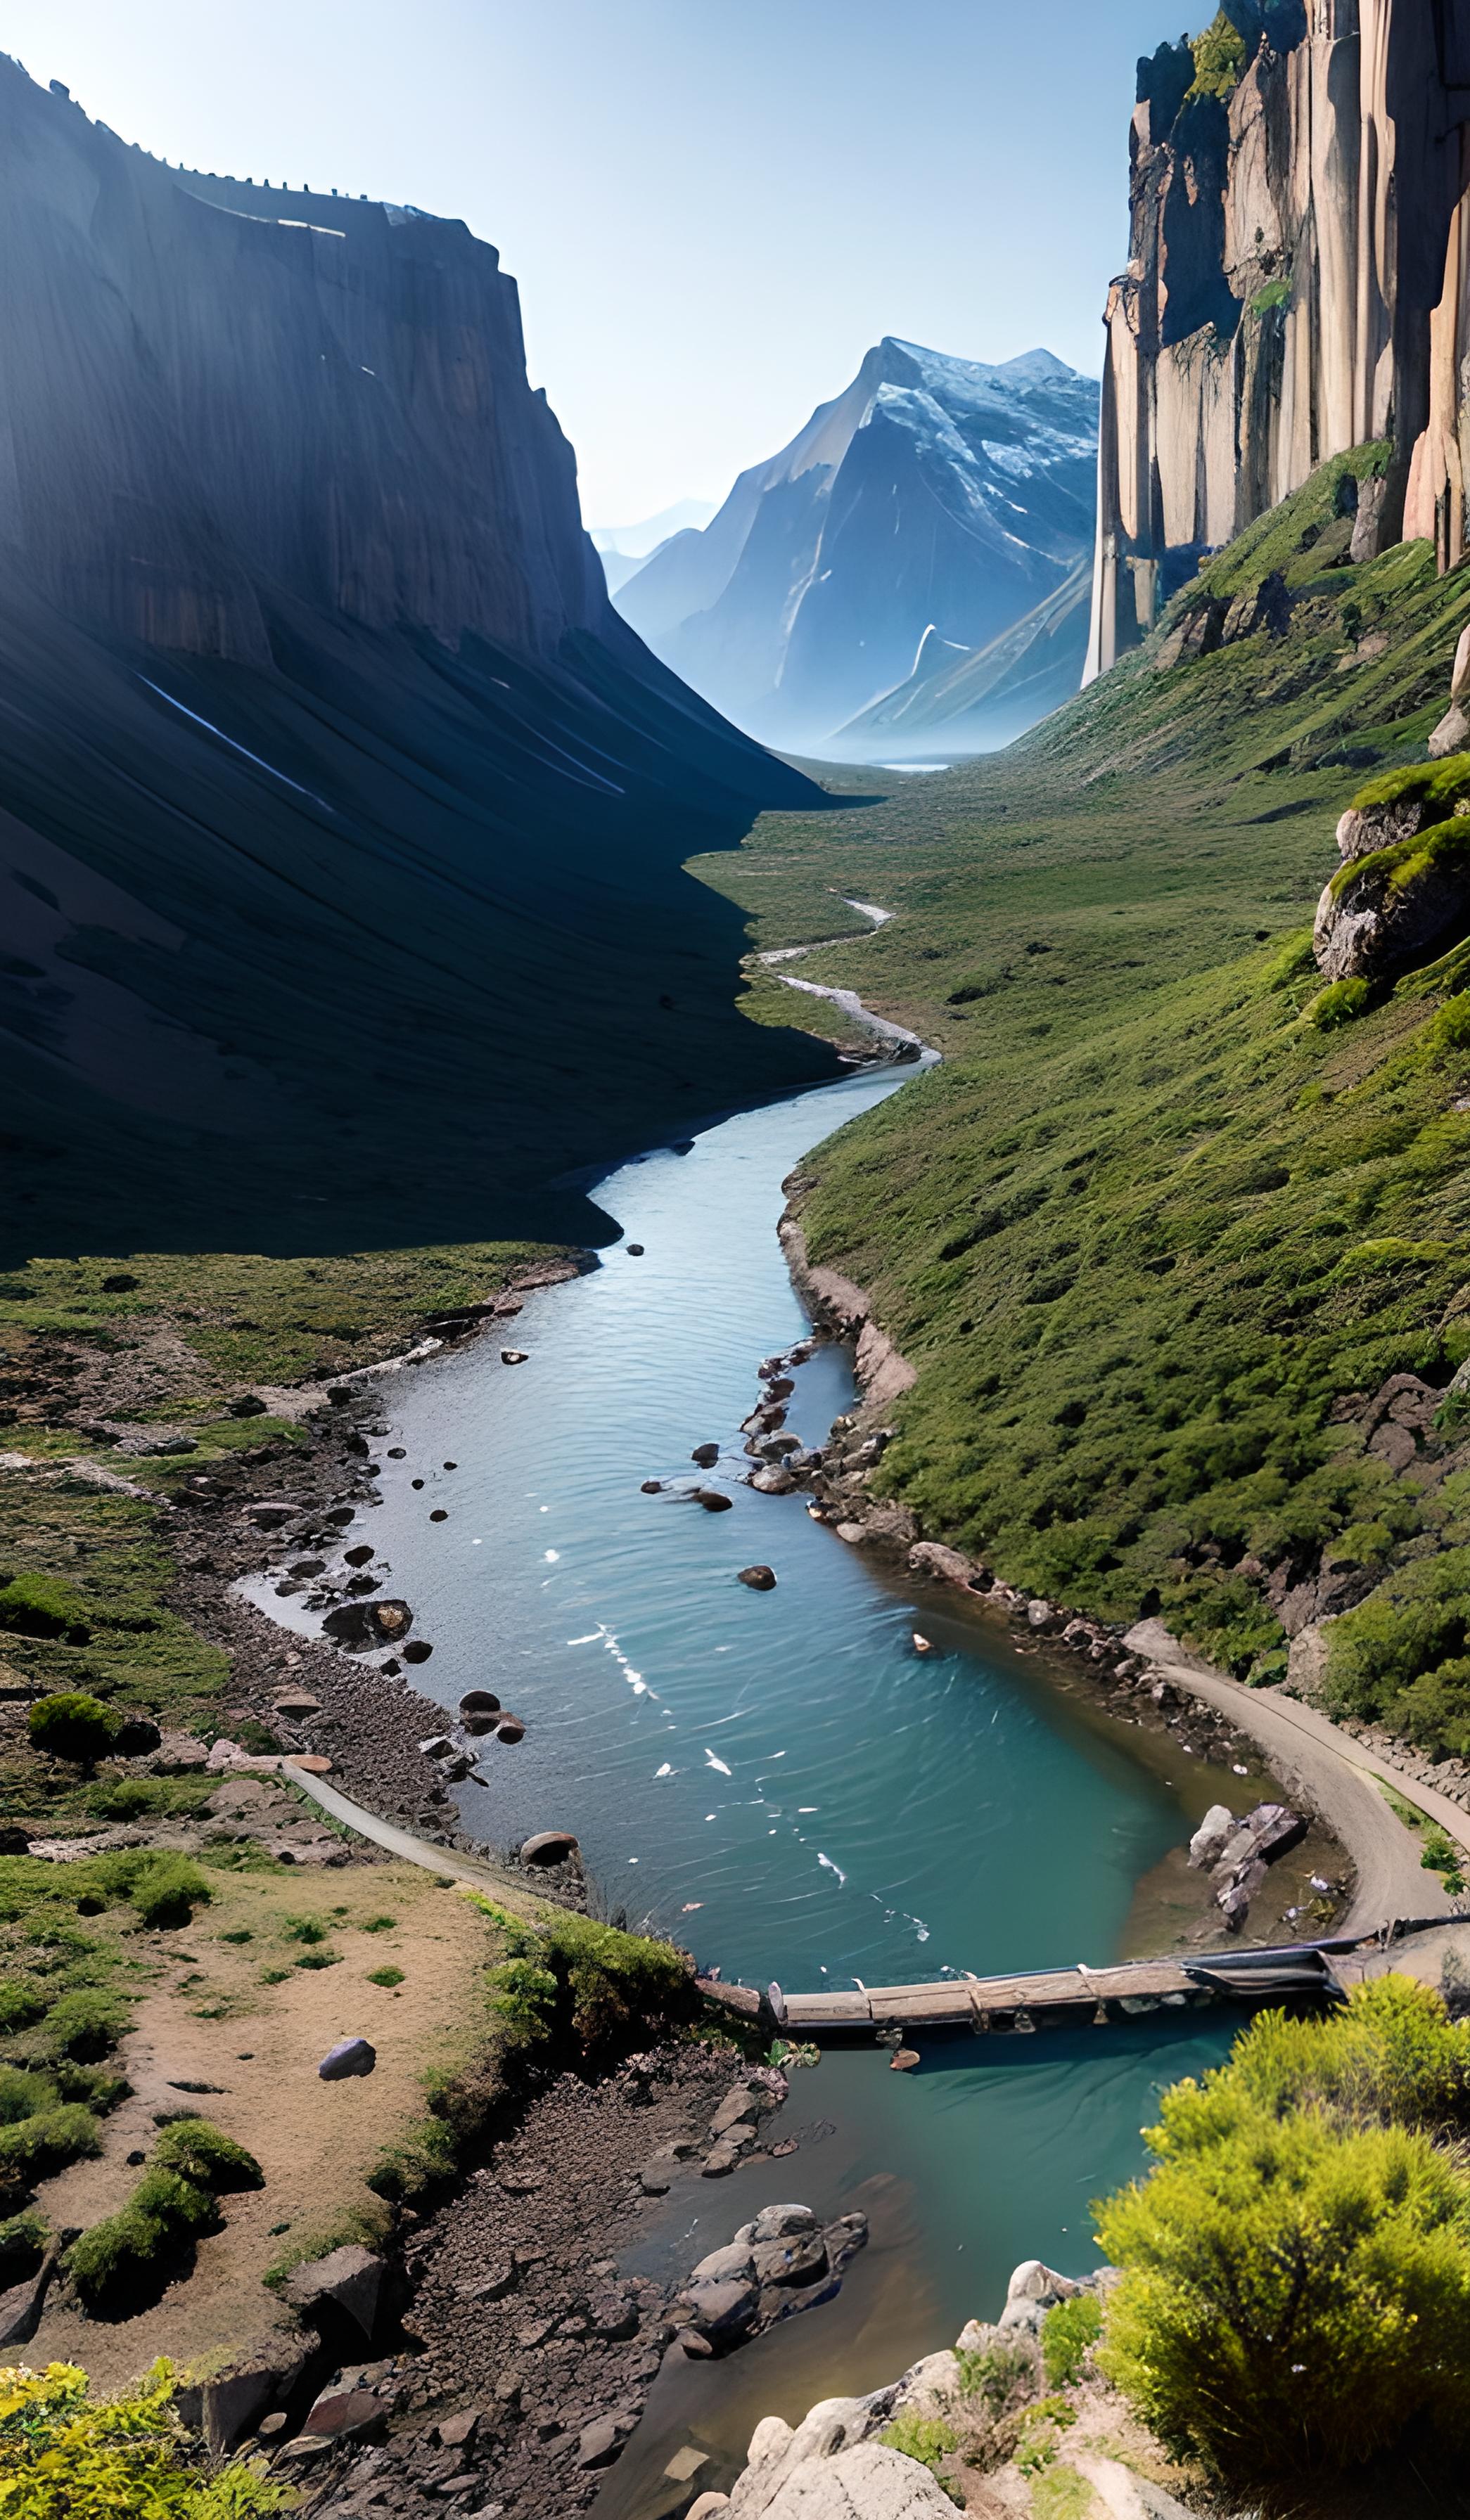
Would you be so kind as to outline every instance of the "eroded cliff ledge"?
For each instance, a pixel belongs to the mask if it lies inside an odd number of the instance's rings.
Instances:
[[[1101,428],[1098,545],[1088,680],[1143,636],[1201,557],[1303,483],[1321,460],[1371,439],[1393,440],[1387,478],[1362,515],[1360,558],[1400,537],[1432,536],[1446,567],[1465,551],[1470,405],[1461,367],[1470,345],[1470,5],[1464,0],[1228,0],[1210,35],[1141,60],[1130,142],[1131,241],[1128,266],[1109,292]]]

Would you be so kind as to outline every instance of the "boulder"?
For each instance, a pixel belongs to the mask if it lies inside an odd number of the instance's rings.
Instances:
[[[323,2391],[309,2410],[302,2425],[303,2436],[322,2436],[338,2442],[361,2444],[380,2440],[386,2432],[390,2410],[387,2403],[370,2390],[337,2388]]]
[[[537,1868],[551,1867],[570,1862],[579,1854],[579,1841],[571,1832],[556,1830],[544,1830],[534,1834],[522,1843],[519,1852],[522,1866]]]
[[[502,1717],[494,1728],[494,1738],[504,1745],[512,1746],[521,1742],[525,1736],[525,1726],[519,1719],[507,1714]]]
[[[578,2438],[574,2463],[578,2469],[588,2470],[601,2468],[611,2463],[618,2455],[621,2446],[621,2439],[618,2426],[611,2417],[601,2417],[584,2426]]]
[[[457,2409],[449,2415],[441,2418],[436,2426],[440,2447],[447,2449],[467,2449],[473,2444],[479,2429],[482,2410],[472,2406]]]
[[[299,1688],[286,1688],[273,1699],[273,1712],[289,1720],[297,1721],[307,1719],[322,1712],[321,1701],[308,1690]]]
[[[878,2426],[872,2408],[862,2399],[828,2400],[812,2409],[795,2432],[771,2417],[758,2427],[751,2444],[751,2461],[728,2498],[729,2520],[928,2520],[952,2519],[954,2504],[929,2471],[915,2460],[865,2437]]]
[[[1045,2312],[1059,2301],[1073,2297],[1084,2288],[1081,2284],[1047,2268],[1041,2261],[1022,2262],[1013,2272],[1008,2285],[1005,2305],[998,2325],[1004,2330],[1018,2329],[1034,2334],[1038,2333]]]
[[[365,2077],[375,2070],[377,2060],[376,2051],[370,2043],[362,2037],[350,2037],[336,2044],[321,2060],[317,2069],[320,2080],[331,2081]]]
[[[909,1550],[906,1562],[910,1572],[927,1574],[935,1578],[962,1585],[967,1584],[972,1572],[971,1562],[960,1552],[938,1543],[920,1542]]]
[[[506,1366],[518,1366],[528,1361],[528,1352],[507,1348],[501,1350],[501,1363]]]
[[[406,1635],[412,1624],[412,1612],[406,1601],[395,1599],[365,1600],[355,1599],[339,1604],[326,1612],[322,1623],[326,1633],[348,1651],[370,1650],[383,1642],[396,1642]],[[416,1649],[411,1645],[404,1650],[412,1657]]]
[[[713,2343],[724,2345],[739,2339],[755,2322],[758,2312],[758,2295],[755,2283],[748,2278],[693,2279],[680,2294],[671,2315],[689,2324]]]
[[[722,1491],[700,1487],[692,1491],[692,1500],[701,1506],[707,1512],[719,1513],[732,1509],[733,1499]]]
[[[1188,1862],[1192,1868],[1211,1868],[1218,1860],[1237,1825],[1235,1817],[1226,1806],[1217,1804],[1211,1808],[1189,1841]]]
[[[366,2338],[371,2340],[387,2270],[383,2258],[360,2244],[349,2244],[297,2268],[285,2281],[285,2296],[292,2306],[309,2318],[319,2318],[323,2312],[337,2312],[352,2321]]]
[[[696,2265],[691,2281],[749,2281],[753,2274],[753,2251],[751,2245],[738,2238],[711,2253]]]
[[[766,1592],[775,1588],[777,1579],[773,1570],[768,1565],[758,1564],[740,1569],[737,1580],[748,1588],[760,1592]]]
[[[1360,862],[1351,861],[1322,891],[1313,924],[1313,954],[1327,980],[1392,974],[1411,965],[1461,925],[1470,912],[1470,814],[1457,811],[1448,821],[1435,824],[1428,832],[1381,848]]]
[[[290,1500],[261,1499],[248,1504],[244,1509],[244,1518],[263,1531],[278,1528],[294,1517],[300,1508]],[[189,1449],[195,1449],[191,1441]]]
[[[772,2204],[760,2210],[755,2218],[740,2228],[735,2234],[735,2243],[751,2246],[788,2238],[818,2228],[818,2219],[813,2211],[804,2204]]]
[[[174,2407],[184,2424],[202,2437],[208,2452],[215,2457],[223,2456],[271,2420],[266,2411],[290,2397],[305,2372],[310,2358],[306,2348],[288,2337],[273,2337],[233,2368],[197,2381],[183,2381],[175,2390]],[[285,2427],[285,2414],[278,2417],[276,2429]]]
[[[1290,624],[1293,600],[1280,571],[1272,571],[1254,588],[1238,594],[1231,602],[1225,613],[1220,634],[1220,644],[1228,645],[1263,632],[1276,638],[1284,636]]]
[[[715,1465],[719,1458],[720,1446],[715,1442],[702,1442],[695,1447],[690,1458],[695,1464],[703,1468],[710,1468]]]
[[[787,2238],[776,2238],[757,2244],[752,2254],[753,2280],[762,2288],[771,2285],[804,2285],[815,2281],[828,2272],[827,2248],[822,2232],[818,2229],[801,2231]]]
[[[780,1496],[794,1493],[797,1483],[790,1469],[782,1465],[767,1465],[752,1474],[749,1483],[754,1490],[764,1495]]]

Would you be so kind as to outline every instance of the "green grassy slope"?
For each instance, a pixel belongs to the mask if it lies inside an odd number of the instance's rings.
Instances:
[[[940,1534],[984,1554],[1003,1577],[1117,1617],[1159,1603],[1182,1631],[1243,1672],[1278,1673],[1287,1643],[1270,1594],[1338,1573],[1343,1599],[1470,1533],[1470,1470],[1441,1461],[1405,1478],[1366,1448],[1359,1402],[1400,1370],[1443,1386],[1470,1348],[1469,999],[1436,1012],[1470,977],[1470,947],[1384,990],[1323,996],[1308,948],[1314,901],[1336,863],[1334,823],[1366,776],[1417,758],[1444,706],[1470,583],[1438,579],[1422,543],[1351,567],[1339,475],[1374,469],[1377,449],[1338,460],[1211,564],[1206,590],[1226,596],[1282,567],[1296,599],[1290,628],[1160,672],[1162,636],[1202,589],[1187,589],[1151,644],[1008,753],[943,775],[894,782],[882,801],[833,815],[764,817],[737,860],[705,861],[699,872],[752,910],[762,948],[833,932],[847,892],[898,913],[879,933],[804,961],[803,975],[850,986],[938,1044],[944,1064],[838,1135],[803,1168],[816,1179],[804,1213],[812,1251],[873,1288],[883,1322],[920,1371],[880,1475]]]

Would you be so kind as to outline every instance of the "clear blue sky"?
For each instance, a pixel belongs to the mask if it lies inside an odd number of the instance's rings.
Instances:
[[[688,495],[721,496],[738,469],[776,450],[884,332],[989,361],[1043,343],[1079,367],[1100,368],[1103,292],[1125,251],[1126,138],[1136,53],[1214,14],[1206,0],[0,0],[0,44],[40,79],[64,78],[89,112],[161,156],[216,171],[335,186],[460,216],[497,247],[521,285],[530,366],[577,448],[587,521],[628,522]]]

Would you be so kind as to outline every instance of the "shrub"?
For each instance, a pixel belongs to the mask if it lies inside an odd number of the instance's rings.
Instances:
[[[381,1987],[393,1988],[404,1982],[405,1972],[399,1968],[390,1964],[368,1973],[368,1982]]]
[[[28,2026],[40,2018],[46,2010],[47,1999],[33,1984],[18,1979],[0,1979],[0,2035],[6,2035]]]
[[[1186,95],[1186,102],[1210,96],[1223,103],[1233,92],[1247,68],[1247,49],[1244,39],[1221,8],[1209,28],[1190,41],[1195,65],[1195,77]]]
[[[1354,1020],[1368,1009],[1372,995],[1371,983],[1360,976],[1333,982],[1315,997],[1306,1011],[1306,1018],[1318,1031],[1329,1031]]]
[[[684,1959],[672,1945],[630,1934],[567,1912],[537,1928],[491,1911],[507,1935],[510,1957],[491,1976],[492,2005],[518,2044],[548,2044],[558,2050],[587,2056],[639,2042],[676,2019],[691,2017],[696,2002]]]
[[[100,1859],[94,1870],[101,1887],[115,1897],[124,1898],[132,1905],[145,1926],[161,1929],[189,1924],[195,1905],[207,1903],[212,1895],[207,1877],[198,1866],[180,1854],[137,1850]]]
[[[311,1916],[288,1916],[283,1921],[283,1931],[287,1939],[309,1945],[322,1944],[327,1938],[329,1927],[319,1919]]]
[[[95,2157],[101,2148],[96,2120],[91,2111],[80,2103],[65,2103],[0,2129],[0,2195],[14,2196],[52,2177],[77,2159]]]
[[[958,2447],[958,2437],[953,2428],[942,2419],[905,2412],[897,2415],[879,2436],[881,2444],[915,2460],[937,2476],[941,2462]]]
[[[26,1725],[34,1748],[76,1764],[88,1766],[106,1755],[113,1745],[117,1729],[117,1720],[102,1702],[84,1693],[69,1691],[42,1697],[30,1709]]]
[[[62,1995],[46,2014],[43,2034],[46,2052],[84,2063],[95,2062],[106,2054],[125,2029],[130,2018],[127,2004],[117,1998],[97,1988],[77,1988]]]
[[[253,2462],[236,2461],[208,2472],[189,2468],[171,2409],[171,2366],[161,2361],[144,2379],[120,2395],[93,2403],[87,2374],[77,2366],[55,2362],[40,2372],[11,2366],[0,2376],[0,2506],[23,2520],[266,2520],[296,2499],[288,2486],[272,2482]]]
[[[1470,1549],[1453,1548],[1398,1568],[1359,1604],[1331,1623],[1325,1692],[1330,1710],[1377,1720],[1424,1675],[1463,1657],[1470,1638]]]
[[[1103,2320],[1101,2304],[1095,2295],[1085,2292],[1057,2303],[1046,2313],[1041,2329],[1042,2360],[1046,2382],[1052,2390],[1074,2385],[1080,2377],[1087,2352],[1101,2336]]]
[[[265,2182],[257,2160],[243,2146],[203,2117],[186,2117],[172,2121],[162,2130],[153,2155],[156,2166],[178,2174],[215,2194],[259,2187]]]
[[[1451,2022],[1437,1993],[1392,1977],[1356,1991],[1340,2014],[1304,2021],[1263,2014],[1239,2040],[1226,2066],[1165,2094],[1160,2123],[1146,2134],[1157,2167],[1098,2211],[1099,2240],[1125,2275],[1111,2299],[1098,2361],[1168,2442],[1208,2457],[1222,2472],[1256,2476],[1320,2462],[1351,2466],[1391,2446],[1409,2422],[1427,2417],[1453,2434],[1470,2422],[1470,2176],[1445,2138],[1470,2122],[1470,2029]]]
[[[84,2232],[69,2250],[66,2266],[86,2310],[103,2315],[153,2295],[197,2235],[217,2224],[217,2212],[210,2192],[175,2171],[156,2165],[146,2170],[125,2206]]]
[[[1034,2369],[1032,2357],[1022,2345],[1004,2346],[997,2344],[979,2350],[964,2349],[958,2355],[960,2390],[963,2396],[980,2399],[993,2421],[1004,2412],[1017,2390],[1030,2385]]]
[[[362,1928],[364,1932],[375,1934],[395,1929],[398,1920],[390,1914],[382,1913],[366,1921]]]
[[[46,2078],[11,2065],[0,2066],[0,2124],[10,2125],[31,2116],[51,2104],[55,2096],[52,2085]]]
[[[40,1573],[26,1573],[0,1586],[0,1629],[43,1639],[62,1638],[74,1644],[83,1644],[91,1641],[87,1607],[79,1595],[62,1581]]]

